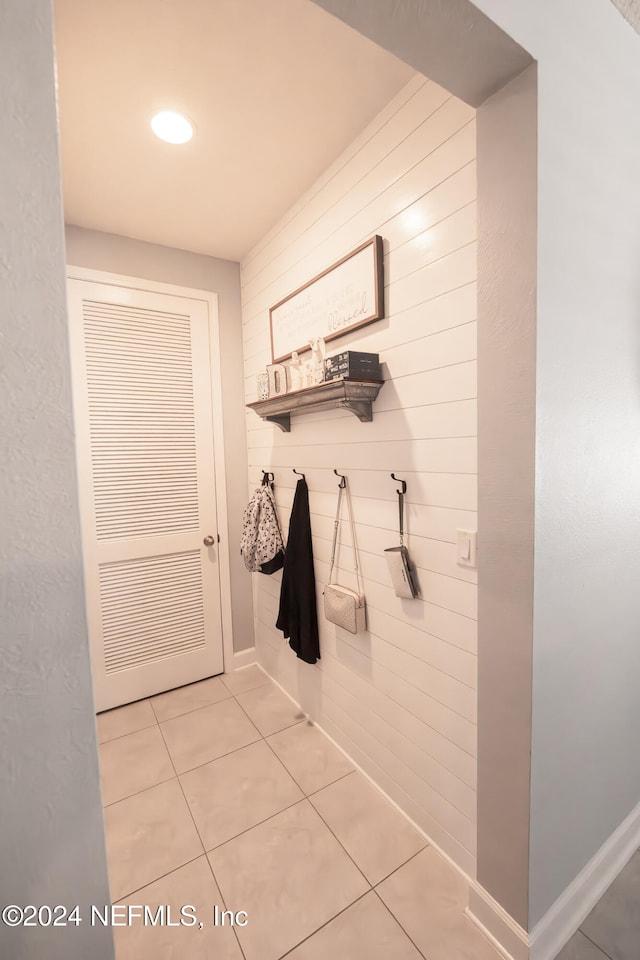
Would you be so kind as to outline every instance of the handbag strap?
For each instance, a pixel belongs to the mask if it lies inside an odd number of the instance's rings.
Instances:
[[[330,586],[333,582],[333,577],[338,531],[340,523],[341,515],[342,496],[344,491],[349,517],[352,541],[354,562],[354,567],[356,575],[359,593],[363,595],[363,586],[359,566],[355,527],[353,517],[351,500],[346,478],[344,486],[340,486],[339,491],[334,528],[329,578],[328,582]]]
[[[334,522],[333,540],[328,584],[331,585],[334,568],[337,538],[340,520],[341,506],[343,488],[340,485],[338,496],[336,514]]]

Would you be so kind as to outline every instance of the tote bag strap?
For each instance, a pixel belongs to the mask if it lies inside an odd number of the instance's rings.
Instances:
[[[337,539],[341,516],[342,495],[344,490],[348,510],[353,547],[354,565],[359,593],[363,595],[363,586],[359,567],[355,525],[353,518],[351,499],[346,479],[345,477],[345,486],[339,488],[336,516],[334,523],[334,528],[332,550],[328,585],[333,584],[333,576]]]
[[[354,567],[357,579],[358,591],[362,597],[364,593],[363,586],[359,566],[355,524],[353,519],[352,506],[349,489],[347,485],[345,485],[345,493],[349,515],[352,540],[354,563]]]

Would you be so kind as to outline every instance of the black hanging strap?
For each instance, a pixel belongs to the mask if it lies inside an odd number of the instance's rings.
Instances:
[[[407,485],[406,481],[398,479],[392,472],[391,478],[402,484],[400,489],[396,491],[399,499],[399,525],[400,545],[403,545],[404,523],[404,496],[407,489]]]

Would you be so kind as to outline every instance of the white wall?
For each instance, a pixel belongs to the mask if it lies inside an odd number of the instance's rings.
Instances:
[[[2,0],[0,47],[0,412],[3,458],[0,480],[0,635],[0,904],[79,904],[86,919],[90,904],[109,903],[95,727],[84,604],[75,469],[66,314],[64,253],[55,106],[51,12],[49,4],[38,0]],[[111,932],[85,923],[55,929],[0,926],[0,955],[4,958],[63,960],[75,955],[107,960],[113,957]]]
[[[465,871],[475,873],[476,696],[477,572],[455,565],[455,530],[476,527],[476,188],[474,111],[422,76],[415,78],[242,263],[243,320],[247,403],[256,398],[256,376],[270,360],[268,308],[372,234],[384,237],[386,318],[330,344],[333,352],[348,348],[380,352],[386,382],[374,407],[374,422],[365,425],[341,410],[295,417],[288,435],[247,411],[250,489],[260,480],[262,468],[275,472],[277,498],[286,527],[296,478],[291,467],[305,472],[309,486],[318,596],[327,577],[337,485],[334,466],[349,476],[366,587],[370,633],[353,638],[320,618],[322,659],[315,667],[299,663],[275,627],[280,577],[254,577],[258,659]],[[423,599],[401,602],[390,587],[383,550],[397,542],[397,486],[390,472],[408,480],[409,547],[417,564]]]
[[[535,564],[530,872],[530,926],[536,923],[640,799],[637,734],[640,724],[638,625],[640,621],[638,491],[640,483],[640,190],[638,174],[640,167],[640,40],[611,4],[590,0],[577,4],[571,0],[553,3],[553,30],[544,4],[483,0],[477,4],[538,58],[538,271]]]
[[[161,282],[215,292],[218,296],[220,345],[222,366],[223,423],[229,531],[232,613],[234,648],[236,652],[253,646],[253,619],[251,585],[240,556],[241,517],[245,504],[244,488],[237,479],[246,475],[247,457],[244,435],[240,285],[239,265],[233,262],[160,245],[68,225],[66,229],[67,263],[79,266]]]
[[[477,109],[478,181],[478,534],[481,547],[478,588],[478,882],[522,927],[527,928],[529,884],[530,758],[531,730],[535,476],[536,284],[537,258],[537,69],[534,63]]]

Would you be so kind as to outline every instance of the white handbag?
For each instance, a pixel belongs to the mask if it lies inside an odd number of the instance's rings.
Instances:
[[[366,628],[366,612],[365,601],[359,569],[356,538],[350,497],[345,477],[339,487],[338,501],[335,521],[329,580],[323,591],[324,597],[324,612],[326,619],[353,634],[364,632]],[[352,539],[355,570],[358,590],[354,590],[340,585],[333,581],[337,540],[340,521],[342,498],[343,490],[347,501]]]

